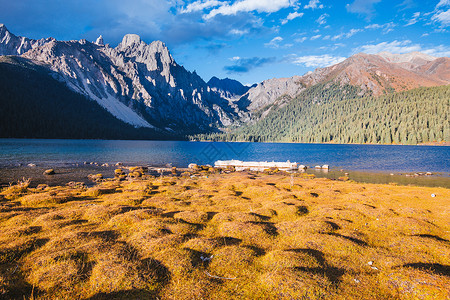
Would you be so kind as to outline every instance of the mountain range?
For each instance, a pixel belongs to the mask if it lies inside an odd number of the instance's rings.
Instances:
[[[9,102],[18,97],[25,101],[36,101],[32,94],[18,93],[13,87],[19,83],[13,81],[14,76],[8,76],[8,72],[26,73],[30,76],[39,76],[34,82],[60,82],[67,90],[64,94],[75,93],[89,100],[101,110],[113,116],[124,127],[145,128],[159,136],[183,136],[191,134],[219,132],[227,127],[235,128],[264,118],[272,111],[282,108],[311,87],[321,84],[326,89],[327,85],[352,86],[358,88],[358,96],[378,96],[416,88],[446,85],[450,84],[450,57],[439,58],[417,52],[402,54],[381,53],[377,54],[356,54],[333,66],[317,69],[302,76],[270,79],[249,87],[235,80],[213,77],[207,83],[194,72],[190,72],[176,62],[163,42],[157,41],[147,44],[137,35],[128,33],[116,47],[105,44],[101,36],[94,42],[83,40],[61,41],[51,38],[36,40],[13,35],[4,25],[0,23],[0,54],[10,59],[0,59],[0,65],[8,65],[0,69],[8,82],[3,93],[10,96]],[[51,101],[60,101],[61,88],[53,95]],[[12,130],[4,137],[20,137]],[[5,105],[2,100],[0,95],[0,105]],[[32,131],[27,136],[34,137]],[[47,118],[43,115],[35,118]]]

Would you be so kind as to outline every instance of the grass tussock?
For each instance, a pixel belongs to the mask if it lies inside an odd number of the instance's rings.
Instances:
[[[450,229],[448,203],[449,189],[367,184],[317,178],[300,174],[292,176],[279,172],[256,173],[227,171],[219,174],[217,170],[201,169],[181,176],[153,177],[145,174],[145,169],[128,170],[134,175],[126,178],[102,179],[92,187],[74,183],[63,186],[30,188],[27,179],[0,191],[0,298],[15,299],[322,299],[445,299],[450,297]],[[125,176],[122,169],[118,176]]]

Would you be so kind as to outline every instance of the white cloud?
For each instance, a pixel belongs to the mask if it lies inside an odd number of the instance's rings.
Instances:
[[[446,11],[445,8],[450,6],[450,0],[440,0],[438,4],[436,5],[435,9],[432,13],[432,18],[431,16],[432,21],[436,22],[441,23],[441,27],[446,27],[450,25],[450,7],[449,9],[448,7]]]
[[[244,35],[248,33],[248,30],[242,30],[236,29],[232,29],[230,32],[231,35],[236,35],[240,36]]]
[[[324,14],[323,14],[315,21],[321,25],[325,24],[326,22],[326,18],[330,16],[326,13]]]
[[[319,35],[312,36],[310,39],[311,40],[315,40],[321,37],[320,33]]]
[[[386,34],[394,30],[393,28],[397,26],[398,25],[392,22],[387,23],[382,25],[378,24],[372,24],[365,26],[365,29],[383,29],[383,34]]]
[[[450,9],[446,10],[448,11],[440,11],[433,15],[432,18],[433,21],[440,22],[443,27],[449,26],[450,24]]]
[[[371,17],[374,13],[375,10],[374,7],[375,4],[381,1],[382,0],[354,0],[354,2],[346,5],[347,11],[352,13],[363,14],[367,16],[367,18],[371,18]]]
[[[279,43],[283,41],[283,38],[279,36],[278,36],[274,38],[268,43],[264,43],[265,47],[275,48],[279,48],[280,46],[280,44]]]
[[[418,19],[420,15],[420,12],[415,12],[417,13],[414,13],[412,17],[405,26],[409,26],[414,24],[417,23]]]
[[[422,51],[421,52],[437,57],[450,57],[450,47],[448,46],[440,45],[431,49],[427,49]]]
[[[302,38],[298,38],[294,40],[294,41],[298,43],[303,43],[306,39],[307,41],[307,37],[300,37]]]
[[[382,42],[377,44],[371,45],[364,45],[360,47],[354,49],[354,53],[363,52],[369,54],[374,54],[385,51],[392,53],[399,54],[407,53],[415,51],[421,51],[422,47],[417,44],[412,44],[411,40],[398,41],[396,40],[392,42]]]
[[[344,38],[349,38],[355,34],[364,30],[360,29],[351,29],[350,31],[346,33],[342,33],[331,38],[332,40],[336,40]]]
[[[307,67],[325,67],[336,64],[345,60],[345,57],[333,56],[326,54],[324,55],[316,55],[302,56],[292,55],[289,57],[289,61],[294,64],[299,65],[303,65]]]
[[[450,0],[440,0],[440,2],[436,5],[436,9],[443,6],[450,6]]]
[[[315,9],[317,8],[322,9],[324,7],[321,3],[320,5],[320,0],[310,0],[308,4],[304,6],[304,9]]]
[[[204,17],[205,19],[209,19],[213,18],[218,15],[235,15],[241,12],[249,12],[256,11],[260,13],[264,12],[267,13],[271,13],[279,11],[280,9],[295,6],[297,0],[243,0],[230,4],[225,2],[219,7],[212,10],[206,15]]]
[[[200,0],[192,3],[186,6],[188,7],[185,8],[180,10],[179,12],[183,14],[186,13],[190,13],[199,11],[203,11],[204,9],[208,9],[210,8],[219,6],[223,4],[221,1],[213,0],[203,0],[205,1]]]
[[[365,29],[376,29],[383,28],[383,26],[378,24],[374,24],[376,23],[365,26]]]
[[[302,17],[304,14],[305,13],[292,12],[294,13],[289,13],[287,17],[285,18],[287,19],[283,19],[281,23],[283,24],[283,25],[296,18]]]

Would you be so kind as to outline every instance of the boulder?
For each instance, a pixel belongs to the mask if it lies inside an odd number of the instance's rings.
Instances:
[[[100,174],[90,174],[88,175],[88,179],[94,182],[97,182],[102,180],[103,179],[103,175],[99,173]]]
[[[115,177],[118,177],[126,174],[125,173],[123,170],[124,169],[122,169],[118,168],[120,169],[115,169]]]
[[[48,169],[44,171],[43,174],[44,175],[54,175],[55,173],[54,169]]]

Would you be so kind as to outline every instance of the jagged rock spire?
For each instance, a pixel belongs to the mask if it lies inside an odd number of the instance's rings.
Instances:
[[[121,43],[122,47],[132,46],[132,45],[136,44],[140,44],[142,41],[139,35],[135,34],[126,34],[123,38],[122,42]]]
[[[104,46],[104,41],[102,35],[101,35],[96,39],[95,44],[96,44],[100,46]]]

